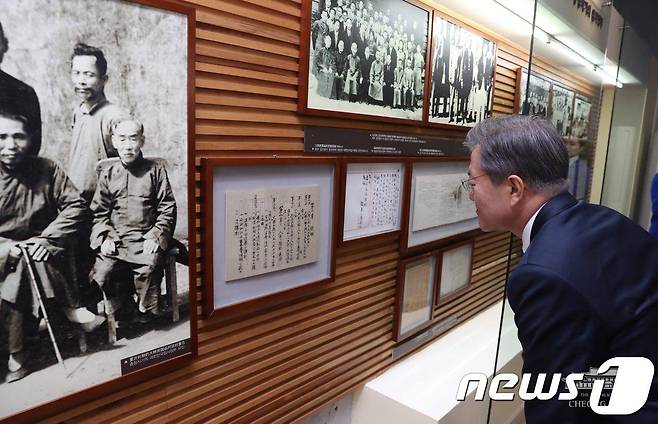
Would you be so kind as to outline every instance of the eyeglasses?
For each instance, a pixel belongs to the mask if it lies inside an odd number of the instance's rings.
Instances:
[[[464,190],[470,195],[471,195],[473,191],[473,187],[470,183],[471,181],[481,177],[487,175],[487,173],[483,173],[483,174],[464,180],[461,181],[461,185]]]

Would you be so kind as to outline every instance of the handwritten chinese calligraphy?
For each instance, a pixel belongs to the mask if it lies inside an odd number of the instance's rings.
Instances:
[[[352,164],[347,169],[343,240],[348,240],[391,231],[399,229],[400,221],[400,205],[402,164]]]
[[[430,228],[437,227],[474,218],[476,214],[474,204],[461,186],[461,181],[469,177],[465,172],[455,174],[429,175],[415,177],[414,202],[412,225],[412,231],[418,231]]]
[[[277,188],[226,193],[226,215],[227,219],[226,234],[226,281],[234,280],[276,271],[318,261],[318,246],[320,203],[320,189],[317,185],[309,187]]]

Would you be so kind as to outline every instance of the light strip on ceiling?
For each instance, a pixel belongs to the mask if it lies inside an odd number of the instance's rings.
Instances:
[[[581,65],[594,70],[601,78],[604,83],[615,85],[619,88],[623,88],[623,84],[617,78],[612,76],[603,70],[600,64],[596,64],[586,58],[581,54],[560,40],[555,36],[547,31],[535,25],[535,33],[538,38],[560,50],[564,54],[568,56],[574,61]],[[532,22],[497,0],[491,0],[515,16],[521,19],[532,26]]]

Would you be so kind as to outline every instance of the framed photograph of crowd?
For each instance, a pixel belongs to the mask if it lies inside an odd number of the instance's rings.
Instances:
[[[429,110],[429,122],[470,127],[475,125],[490,115],[492,106],[496,56],[496,44],[485,38],[474,30],[464,28],[435,13],[434,19]]]
[[[565,136],[571,134],[571,124],[573,113],[573,108],[575,95],[574,91],[560,85],[553,83],[551,92],[551,100],[548,118],[557,129],[561,136]]]
[[[572,136],[581,140],[585,140],[588,139],[588,135],[590,123],[590,114],[592,106],[591,100],[588,98],[577,94],[574,103],[574,110],[571,131]]]
[[[337,202],[339,171],[336,159],[329,157],[238,157],[234,158],[205,158],[203,162],[205,195],[208,205],[204,223],[207,248],[205,252],[204,275],[206,279],[204,297],[204,315],[209,318],[216,312],[265,301],[275,296],[305,289],[312,284],[320,284],[333,280],[335,273],[334,255],[337,220],[335,209]]]
[[[156,376],[196,356],[195,267],[195,242],[193,208],[194,163],[190,143],[194,136],[194,61],[195,9],[163,0],[29,0],[3,0],[0,20],[0,246],[0,420],[38,420],[126,385]]]
[[[531,74],[528,86],[528,72],[523,68],[519,68],[517,72],[517,82],[518,86],[516,92],[520,94],[517,99],[517,109],[520,114],[545,117],[548,117],[548,109],[551,90],[551,81],[535,74]]]
[[[423,120],[424,97],[429,54],[429,27],[432,12],[429,6],[414,0],[310,0],[303,2],[299,105],[299,112],[327,116],[348,116],[354,119],[374,119],[413,124]]]

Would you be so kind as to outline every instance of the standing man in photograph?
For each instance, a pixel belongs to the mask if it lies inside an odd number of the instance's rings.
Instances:
[[[523,257],[507,281],[507,298],[515,314],[514,318],[523,350],[523,371],[537,379],[539,373],[548,373],[547,384],[535,390],[546,392],[554,374],[586,373],[613,357],[643,357],[658,365],[658,345],[655,340],[658,316],[658,242],[642,228],[614,210],[578,201],[566,189],[569,158],[564,142],[550,122],[537,117],[513,115],[486,119],[469,131],[465,140],[471,151],[468,180],[464,182],[475,205],[480,227],[483,231],[509,231],[522,240]],[[525,415],[527,423],[607,423],[606,417],[597,415],[588,406],[578,407],[556,397],[550,400],[525,401]],[[658,375],[654,373],[647,401],[640,409],[622,422],[658,423]]]
[[[29,153],[36,156],[39,153],[41,144],[41,117],[39,101],[37,96],[33,88],[23,82],[4,72],[0,68],[0,108],[18,111],[22,115],[26,116],[33,127],[29,131],[34,134]],[[0,21],[0,65],[1,65],[5,54],[8,50],[8,41],[4,34],[2,24]]]
[[[72,126],[72,139],[69,158],[69,176],[84,198],[90,202],[95,190],[97,181],[96,168],[99,161],[111,157],[116,157],[117,153],[111,142],[111,129],[115,122],[122,118],[130,116],[127,112],[107,100],[104,91],[108,78],[106,58],[100,49],[79,42],[74,48],[71,60],[71,77],[75,93],[80,100],[80,104],[74,111]]]

